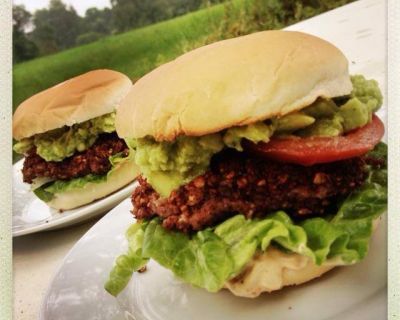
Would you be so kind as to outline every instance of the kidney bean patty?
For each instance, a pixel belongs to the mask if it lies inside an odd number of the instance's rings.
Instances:
[[[26,156],[22,170],[24,182],[32,183],[33,179],[41,177],[46,177],[58,180],[67,180],[87,175],[91,173],[96,174],[104,174],[112,168],[108,158],[112,155],[122,152],[128,155],[129,150],[123,139],[119,139],[116,133],[106,133],[101,135],[91,147],[82,152],[77,153],[59,162],[53,161],[48,162],[38,155],[35,148],[31,149]]]
[[[359,157],[341,161],[305,167],[300,165],[281,163],[247,154],[243,152],[227,151],[217,155],[212,159],[209,170],[189,183],[173,191],[168,198],[161,198],[143,176],[139,178],[139,185],[132,195],[133,213],[137,219],[150,219],[154,217],[160,217],[165,228],[186,232],[197,231],[216,224],[236,214],[244,214],[247,218],[260,217],[278,210],[283,210],[296,219],[315,215],[320,216],[336,210],[338,201],[348,195],[365,181],[367,175],[365,158]]]

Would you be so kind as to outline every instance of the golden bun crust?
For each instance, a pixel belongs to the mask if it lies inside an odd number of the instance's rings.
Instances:
[[[171,141],[180,135],[199,136],[219,131],[233,126],[244,125],[277,116],[278,117],[307,106],[319,97],[327,98],[349,94],[353,88],[348,73],[348,61],[340,50],[328,42],[314,36],[299,32],[287,31],[266,31],[218,42],[197,49],[183,55],[171,62],[158,67],[135,83],[121,104],[116,117],[117,132],[122,137],[139,138],[150,135],[159,141]]]
[[[122,73],[110,70],[94,70],[68,80],[41,92],[31,97],[20,104],[16,110],[13,117],[13,135],[14,139],[18,140],[51,130],[65,126],[70,126],[114,111],[129,90],[132,84],[131,80]]]
[[[139,175],[139,169],[132,161],[128,161],[123,163],[110,175],[106,181],[99,183],[88,183],[85,187],[56,194],[54,198],[49,202],[46,203],[54,209],[65,210],[76,208],[102,198],[122,188],[134,180]]]

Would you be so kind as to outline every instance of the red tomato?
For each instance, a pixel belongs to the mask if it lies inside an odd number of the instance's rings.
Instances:
[[[272,139],[267,143],[262,143],[255,144],[246,140],[244,144],[245,148],[258,154],[277,161],[293,163],[309,166],[319,163],[325,163],[361,156],[374,148],[384,135],[384,125],[377,116],[373,115],[372,121],[363,127],[354,130],[342,136],[332,137],[314,137],[302,138],[298,137],[290,138],[278,138]]]

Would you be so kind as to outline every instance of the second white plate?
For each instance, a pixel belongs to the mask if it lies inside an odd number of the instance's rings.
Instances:
[[[21,170],[23,165],[23,159],[13,165],[13,205],[12,232],[14,237],[42,231],[60,228],[83,222],[106,212],[123,200],[130,196],[135,186],[135,181],[116,192],[104,198],[87,205],[71,210],[67,210],[60,212],[47,206],[47,204],[36,197],[30,189],[30,185],[23,182]]]

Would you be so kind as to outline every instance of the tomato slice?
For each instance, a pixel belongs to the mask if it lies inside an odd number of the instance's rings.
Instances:
[[[262,143],[255,144],[249,141],[244,141],[244,147],[248,150],[256,153],[267,158],[279,161],[300,164],[306,166],[313,165],[319,163],[324,163],[347,159],[363,155],[374,148],[384,135],[384,126],[381,120],[377,116],[373,115],[372,121],[363,127],[354,130],[342,136],[332,137],[314,137],[302,138],[298,137],[290,138],[278,138],[272,139],[267,143]]]

